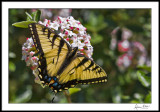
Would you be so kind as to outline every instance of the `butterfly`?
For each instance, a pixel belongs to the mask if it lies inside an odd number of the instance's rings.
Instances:
[[[55,93],[75,87],[78,84],[85,84],[102,83],[107,81],[107,75],[103,69],[91,59],[77,52],[78,51],[78,47],[72,48],[70,44],[65,41],[67,40],[65,40],[53,30],[45,26],[38,23],[31,23],[33,24],[29,24],[29,27],[33,41],[39,56],[38,67],[40,81],[45,85],[49,86]]]

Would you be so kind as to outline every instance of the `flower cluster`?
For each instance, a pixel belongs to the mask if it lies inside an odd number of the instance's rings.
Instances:
[[[78,47],[78,52],[90,58],[92,58],[93,48],[91,45],[90,41],[91,37],[88,33],[87,35],[86,29],[87,30],[80,22],[81,21],[76,20],[71,16],[70,16],[66,18],[59,17],[54,21],[49,20],[45,19],[44,22],[40,21],[39,20],[39,24],[41,24],[53,30],[54,31],[60,32],[58,33],[63,39],[64,37],[64,40],[72,46],[70,47]]]
[[[117,61],[117,65],[119,66],[123,66],[127,67],[131,64],[133,56],[134,55],[130,55],[126,53],[124,54],[121,56],[120,55]]]
[[[23,44],[22,49],[22,60],[25,60],[26,64],[26,66],[29,66],[33,71],[34,76],[35,74],[35,82],[40,83],[40,80],[38,76],[39,73],[37,69],[38,67],[38,61],[39,59],[37,55],[36,57],[36,51],[37,53],[35,46],[33,42],[33,39],[31,38],[27,38],[26,42]]]
[[[31,66],[31,68],[33,71],[36,67],[37,69],[38,63],[37,65],[38,57],[34,56],[35,52],[34,51],[34,47],[35,49],[34,44],[32,38],[27,38],[27,39],[26,43],[23,44],[22,49],[22,60],[25,60],[27,66]]]
[[[124,28],[120,28],[118,27],[114,29],[111,33],[112,38],[111,41],[110,47],[113,51],[117,46],[118,51],[123,54],[119,56],[116,63],[117,65],[120,69],[121,70],[123,70],[128,67],[134,63],[133,66],[136,62],[137,65],[142,65],[146,63],[147,65],[147,55],[145,47],[139,42],[135,41],[129,41],[129,40],[133,34],[132,33],[129,29]],[[122,33],[121,34],[121,39],[118,40],[117,37],[117,33],[120,29]]]
[[[39,21],[38,23],[43,25],[53,30],[54,31],[59,32],[59,34],[72,48],[77,47],[78,47],[78,52],[92,59],[93,47],[92,47],[90,42],[91,36],[86,33],[86,28],[80,23],[81,22],[76,20],[72,17],[62,18],[63,17],[58,17],[55,21],[51,22],[50,20],[45,19],[44,22]],[[41,84],[42,87],[44,87],[40,80],[38,76],[39,75],[38,66],[38,61],[39,59],[37,55],[37,51],[33,42],[33,39],[31,38],[27,38],[26,42],[23,44],[22,49],[22,60],[25,60],[27,66],[29,66],[33,71],[33,73],[35,77],[35,82]]]

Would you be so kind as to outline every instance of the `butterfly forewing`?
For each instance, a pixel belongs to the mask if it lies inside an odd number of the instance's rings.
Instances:
[[[40,54],[44,54],[43,58],[45,58],[46,62],[43,66],[46,66],[47,71],[46,71],[49,76],[56,76],[56,74],[58,70],[64,61],[69,51],[68,46],[64,40],[60,37],[54,33],[54,32],[47,28],[42,25],[38,24],[30,24],[29,27],[32,33],[32,37],[34,41],[35,46],[36,44],[36,49],[38,49]],[[40,57],[40,61],[41,63],[41,59]],[[43,74],[42,75],[43,77]]]

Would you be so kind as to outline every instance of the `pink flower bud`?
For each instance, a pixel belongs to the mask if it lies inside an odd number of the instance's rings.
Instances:
[[[74,27],[70,27],[71,31],[73,28]]]
[[[69,38],[67,36],[66,40],[69,41]]]
[[[129,59],[132,60],[133,56],[128,56]]]
[[[87,44],[89,42],[87,41],[84,43]]]
[[[32,60],[36,60],[38,58],[34,56],[33,58],[32,56]]]
[[[26,63],[29,59],[29,57],[28,57],[25,59]]]
[[[25,48],[25,51],[28,51],[28,48]]]
[[[84,51],[84,48],[83,48],[81,49],[80,50],[80,51]]]
[[[68,31],[65,31],[65,34],[68,35]]]
[[[118,43],[118,48],[119,52],[127,52],[129,49],[129,43],[127,43],[124,47],[124,41]]]
[[[46,28],[47,27],[50,25],[46,24]]]
[[[33,47],[35,47],[34,43],[32,46]]]
[[[78,30],[79,30],[79,28],[75,28]]]
[[[33,70],[37,69],[36,68],[36,66],[31,66],[30,68]]]
[[[30,54],[32,57],[35,53],[34,52],[30,52]]]

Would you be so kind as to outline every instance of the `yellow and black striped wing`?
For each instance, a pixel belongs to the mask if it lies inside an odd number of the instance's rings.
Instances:
[[[64,61],[69,53],[71,49],[69,45],[65,42],[65,40],[60,37],[61,36],[56,35],[53,31],[46,27],[42,25],[35,23],[33,23],[29,25],[29,28],[31,32],[32,38],[34,42],[34,44],[37,50],[39,55],[40,55],[39,64],[39,68],[38,68],[40,73],[40,77],[44,78],[45,75],[51,76],[52,77],[57,75],[57,72]]]
[[[67,88],[73,87],[79,83],[82,84],[88,84],[99,83],[106,82],[107,80],[107,75],[103,69],[92,60],[88,58],[83,55],[77,53],[75,57],[68,65],[64,71],[60,74],[59,81],[60,84],[65,84],[64,89],[69,89]]]

